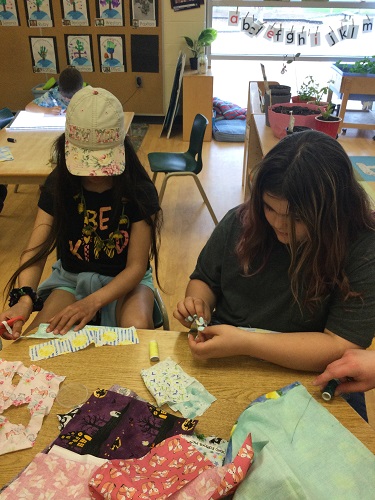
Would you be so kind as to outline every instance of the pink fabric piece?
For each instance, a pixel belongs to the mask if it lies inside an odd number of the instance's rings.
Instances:
[[[88,486],[88,482],[92,474],[97,467],[97,464],[88,463],[82,464],[62,458],[53,454],[47,454],[39,453],[18,478],[9,485],[1,494],[1,500],[8,500],[23,499],[27,500],[46,499],[71,499],[88,500],[91,498]]]
[[[145,456],[137,460],[111,460],[97,470],[90,481],[89,486],[93,499],[124,500],[128,498],[135,500],[153,499],[158,500],[217,500],[233,493],[244,478],[252,463],[254,454],[252,447],[251,435],[248,435],[233,462],[219,467],[213,467],[213,463],[206,459],[181,436],[170,438],[161,443]]]
[[[58,376],[51,372],[48,372],[33,364],[28,368],[18,361],[14,362],[9,362],[0,358],[0,413],[12,406],[20,406],[26,404],[30,412],[31,417],[27,426],[19,424],[13,424],[5,417],[0,414],[0,454],[3,454],[14,451],[32,447],[43,422],[44,416],[48,415],[58,392],[60,383],[66,378],[63,376]],[[21,377],[17,386],[13,385],[12,380],[16,373]]]
[[[121,500],[126,498],[147,500],[151,498],[160,499],[166,499],[208,468],[213,468],[212,462],[204,457],[196,448],[191,445],[181,436],[176,436],[165,440],[140,459],[116,460],[109,461],[97,470],[89,482],[89,486],[93,499],[112,499]]]
[[[244,478],[252,464],[254,455],[252,444],[251,435],[249,434],[232,463],[206,470],[176,493],[169,497],[169,500],[217,500],[233,493]]]

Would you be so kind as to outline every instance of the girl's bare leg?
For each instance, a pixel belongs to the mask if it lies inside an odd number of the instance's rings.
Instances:
[[[139,284],[134,290],[124,297],[120,299],[118,299],[116,311],[117,325],[121,327],[129,327],[133,326],[140,329],[154,329],[153,321],[154,293],[148,286]]]
[[[43,308],[35,317],[32,321],[27,327],[23,333],[24,334],[37,329],[41,323],[49,323],[50,320],[55,314],[76,301],[75,296],[71,293],[65,290],[54,290],[47,299],[44,304]]]

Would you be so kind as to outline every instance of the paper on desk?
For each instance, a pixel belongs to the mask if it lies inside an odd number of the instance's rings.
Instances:
[[[52,334],[54,338],[47,342],[37,345],[29,346],[29,357],[33,361],[55,357],[60,355],[78,351],[88,347],[92,342],[97,347],[108,345],[121,345],[136,344],[140,342],[135,327],[127,328],[87,326],[77,332],[69,331],[66,335],[55,337],[57,336]],[[44,338],[41,332],[42,337],[37,338]],[[46,335],[50,335],[45,332]]]
[[[0,161],[7,161],[14,160],[14,158],[9,147],[5,146],[6,147],[0,147]]]

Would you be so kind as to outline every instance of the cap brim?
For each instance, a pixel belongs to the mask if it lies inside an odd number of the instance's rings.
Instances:
[[[112,148],[99,150],[83,149],[74,145],[66,139],[65,144],[65,156],[67,169],[72,174],[78,176],[114,176],[119,175],[125,171],[125,150],[124,145],[116,146]]]

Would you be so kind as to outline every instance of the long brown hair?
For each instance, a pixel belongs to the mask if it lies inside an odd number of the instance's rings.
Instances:
[[[73,175],[67,170],[65,160],[65,134],[61,134],[55,142],[53,148],[56,158],[56,166],[54,172],[55,178],[53,195],[54,205],[54,216],[51,230],[46,240],[40,246],[35,254],[21,265],[10,278],[5,289],[5,297],[15,285],[18,277],[23,270],[44,259],[63,243],[66,239],[65,231],[69,226],[68,216],[65,207],[66,197],[71,195],[72,191],[79,193],[81,189],[81,178]],[[151,229],[151,242],[150,259],[153,259],[156,280],[161,289],[158,274],[159,263],[158,258],[158,250],[160,243],[160,234],[162,222],[162,209],[152,216],[147,215],[146,201],[141,202],[136,196],[147,184],[152,184],[151,179],[141,163],[128,136],[125,136],[125,147],[126,167],[124,172],[118,176],[113,184],[114,198],[114,215],[119,216],[121,212],[122,202],[124,198],[137,204],[139,211],[145,215],[145,220]],[[24,252],[29,252],[37,249],[29,249]]]
[[[269,152],[255,169],[250,198],[239,207],[239,215],[242,225],[242,229],[236,251],[245,275],[255,274],[265,267],[277,241],[273,230],[265,218],[263,196],[265,192],[286,200],[288,204],[290,217],[291,237],[288,247],[290,251],[291,259],[289,270],[292,292],[296,301],[312,310],[337,286],[341,292],[344,300],[351,296],[360,296],[360,291],[351,290],[344,268],[350,245],[362,230],[375,230],[375,221],[367,194],[354,177],[353,169],[350,159],[338,141],[323,133],[315,131],[307,131],[286,136]],[[302,242],[297,242],[295,236],[295,223],[296,219],[305,224],[309,236]]]

